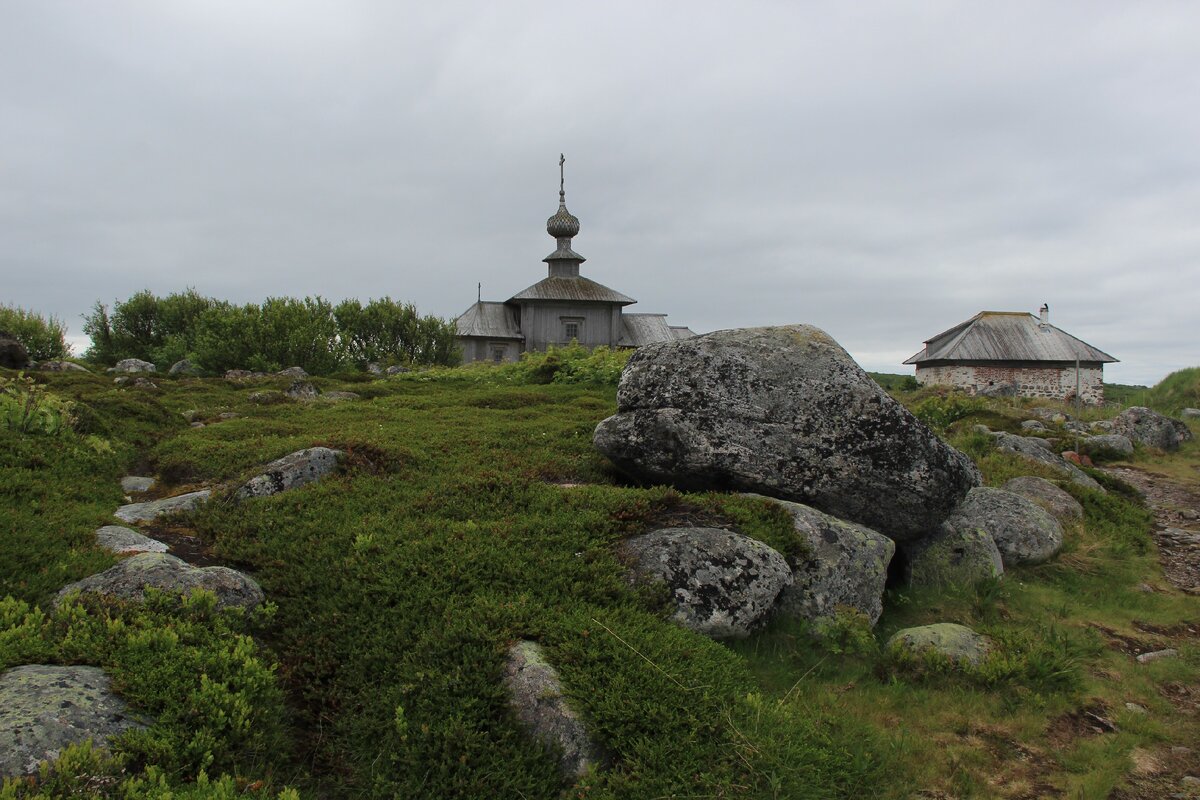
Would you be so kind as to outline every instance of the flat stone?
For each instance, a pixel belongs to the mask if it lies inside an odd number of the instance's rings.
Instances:
[[[1128,437],[1121,434],[1109,433],[1085,438],[1080,443],[1080,452],[1094,459],[1127,459],[1132,457],[1134,453],[1134,445]]]
[[[100,668],[88,666],[25,665],[0,673],[0,777],[17,777],[37,774],[39,762],[56,759],[66,747],[91,740],[103,750],[108,739],[130,729],[146,727],[147,721],[131,713],[124,702],[111,691],[110,679]]]
[[[114,366],[105,370],[108,372],[129,373],[156,372],[156,366],[150,362],[138,359],[131,358],[118,361]]]
[[[1180,412],[1183,419],[1200,419],[1200,409],[1194,408],[1185,408]]]
[[[1009,452],[1023,457],[1030,461],[1046,466],[1076,484],[1101,492],[1105,491],[1100,484],[1076,466],[1057,454],[1047,449],[1045,440],[1000,433],[996,438],[997,449],[1003,452]]]
[[[126,476],[121,479],[121,486],[123,491],[127,493],[140,493],[145,492],[154,486],[156,482],[154,478],[141,476]]]
[[[321,479],[336,471],[341,451],[325,447],[313,447],[291,453],[266,465],[263,472],[248,481],[236,491],[235,497],[240,500],[274,495]]]
[[[903,648],[915,653],[931,650],[955,662],[974,665],[978,665],[988,653],[989,646],[986,638],[964,626],[952,623],[940,623],[904,629],[895,633],[887,642],[886,648]]]
[[[257,582],[236,570],[219,566],[200,568],[192,566],[177,557],[162,553],[140,553],[124,560],[107,570],[63,587],[56,596],[56,604],[60,604],[72,593],[94,594],[137,602],[141,601],[147,588],[179,592],[187,594],[199,588],[215,593],[219,607],[234,606],[252,608],[262,603],[265,597]]]
[[[45,371],[60,372],[79,372],[90,373],[90,370],[76,363],[64,360],[50,360],[41,362],[37,365],[37,369]]]
[[[329,391],[319,395],[317,399],[322,402],[332,403],[360,399],[360,395],[356,393],[347,391]]]
[[[309,374],[301,367],[297,366],[292,366],[274,373],[276,376],[283,377],[289,377],[295,380],[300,380],[308,378]]]
[[[544,745],[557,758],[559,774],[566,780],[576,779],[603,762],[604,755],[600,747],[591,739],[582,721],[569,705],[556,670],[549,664],[541,647],[532,641],[519,641],[508,649],[505,667],[504,683],[509,696],[509,702],[519,722],[532,737]]]
[[[1143,653],[1137,656],[1136,659],[1139,663],[1148,663],[1162,659],[1176,657],[1179,652],[1173,648],[1168,648],[1162,650]]]
[[[206,489],[175,496],[147,502],[130,504],[122,506],[114,512],[114,516],[123,521],[131,523],[155,519],[164,515],[190,511],[209,498],[211,490]]]
[[[106,526],[96,529],[95,533],[98,545],[118,554],[128,554],[144,552],[167,552],[169,548],[165,543],[151,538],[131,529],[120,526]]]
[[[1139,715],[1144,715],[1148,714],[1148,710],[1139,704],[1131,702],[1127,702],[1124,704],[1127,711]]]

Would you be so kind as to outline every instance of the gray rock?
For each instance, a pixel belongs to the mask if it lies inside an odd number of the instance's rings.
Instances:
[[[264,390],[250,393],[247,398],[249,401],[258,405],[269,405],[287,402],[289,398],[282,391],[274,390]]]
[[[1045,440],[1023,437],[1001,432],[996,438],[997,450],[1017,454],[1028,460],[1047,466],[1059,474],[1077,484],[1098,491],[1104,491],[1100,484],[1076,466],[1047,448]]]
[[[1136,661],[1143,664],[1167,658],[1171,658],[1178,655],[1178,651],[1173,648],[1168,648],[1162,650],[1143,653],[1136,656]]]
[[[184,359],[174,363],[169,369],[168,374],[174,376],[195,376],[201,373],[200,367],[188,359]]]
[[[195,428],[202,428],[206,427],[205,423],[198,421],[190,423],[190,427]]]
[[[189,409],[180,413],[188,424],[197,421],[201,415],[198,409]]]
[[[987,425],[981,424],[972,425],[971,429],[973,433],[988,435],[992,434],[991,429]]]
[[[145,492],[154,486],[156,482],[154,478],[141,476],[126,476],[121,479],[121,487],[124,492],[129,493],[138,493]]]
[[[630,579],[632,583],[664,582],[670,591],[676,610],[672,618],[689,629],[714,638],[743,638],[767,616],[782,590],[792,583],[792,572],[783,556],[765,544],[728,530],[709,528],[667,528],[633,537],[619,544],[618,552],[631,566]]]
[[[649,345],[637,350],[623,372],[618,392],[618,414],[599,423],[593,443],[625,473],[638,480],[673,484],[685,489],[741,489],[810,505],[838,517],[861,523],[899,541],[917,538],[941,522],[980,477],[971,459],[950,447],[879,387],[831,337],[813,326],[794,326],[723,331],[687,339]]]
[[[1120,413],[1113,421],[1112,432],[1123,435],[1135,442],[1165,451],[1174,451],[1184,442],[1192,438],[1191,432],[1183,422],[1159,414],[1145,407],[1131,407]]]
[[[98,545],[116,554],[131,554],[145,552],[167,552],[168,546],[162,542],[148,537],[131,529],[120,526],[105,526],[96,530],[95,534]]]
[[[567,780],[577,779],[604,761],[604,754],[589,735],[582,721],[569,705],[556,670],[548,662],[541,647],[532,641],[520,641],[509,647],[505,665],[504,683],[508,693],[510,706],[522,727],[556,757],[560,775]]]
[[[1008,382],[1002,382],[1000,383],[995,383],[979,389],[978,394],[985,397],[1003,398],[1016,396],[1018,392],[1018,388],[1014,383]]]
[[[1056,409],[1044,407],[1036,407],[1027,410],[1029,414],[1042,420],[1058,424],[1062,424],[1073,419],[1071,415]]]
[[[989,652],[989,644],[986,638],[964,626],[952,623],[939,623],[900,630],[889,639],[886,646],[890,650],[894,648],[903,649],[916,654],[927,650],[931,650],[957,663],[978,666]]]
[[[366,365],[366,370],[371,374],[375,375],[379,375],[383,374],[383,369],[378,363],[372,362]]]
[[[302,401],[311,401],[316,399],[319,393],[315,386],[310,382],[306,380],[295,380],[285,392],[288,397],[294,400]]]
[[[1185,408],[1180,411],[1182,417],[1185,419],[1200,419],[1200,409],[1194,408]]]
[[[1093,431],[1105,433],[1110,432],[1113,424],[1111,420],[1101,420],[1090,423],[1089,428]]]
[[[245,575],[230,568],[218,566],[199,568],[190,565],[178,558],[164,553],[141,553],[124,560],[105,571],[66,586],[56,595],[56,605],[62,603],[71,593],[94,594],[137,602],[142,600],[146,588],[189,593],[199,588],[215,593],[219,607],[234,606],[252,608],[262,603],[265,597],[257,582]]]
[[[111,373],[115,372],[120,373],[152,373],[157,371],[155,365],[149,362],[138,359],[131,358],[118,361],[115,365],[106,371]]]
[[[351,400],[356,400],[360,399],[360,395],[354,392],[344,391],[329,391],[319,395],[317,399],[323,402],[333,403]]]
[[[913,588],[932,588],[956,586],[970,586],[980,581],[1000,577],[1004,570],[1003,559],[995,543],[986,531],[972,528],[958,529],[944,523],[937,532],[927,538],[902,546],[904,577]]]
[[[1033,476],[1021,476],[1008,480],[1002,488],[1007,491],[1020,495],[1034,502],[1046,510],[1062,523],[1069,523],[1081,521],[1083,517],[1083,509],[1079,502],[1066,491],[1047,480]]]
[[[19,370],[27,367],[30,363],[30,357],[27,349],[14,335],[0,330],[0,367]]]
[[[1120,434],[1104,434],[1089,437],[1080,441],[1079,452],[1095,459],[1128,459],[1134,455],[1134,446],[1128,437]]]
[[[1043,432],[1047,430],[1047,428],[1045,424],[1039,420],[1026,420],[1021,423],[1021,429],[1032,432]]]
[[[1148,714],[1148,710],[1143,706],[1139,704],[1131,702],[1127,702],[1124,704],[1127,711],[1137,715],[1144,715]]]
[[[292,366],[276,372],[275,375],[281,377],[288,377],[297,380],[302,380],[308,378],[309,374],[302,368],[298,366]]]
[[[1063,528],[1049,512],[1025,497],[1005,490],[987,487],[976,487],[969,492],[966,498],[945,523],[959,532],[979,529],[988,533],[999,551],[1006,568],[1027,564],[1042,563],[1057,554],[1063,544]]]
[[[226,411],[218,414],[218,419],[226,421],[238,418],[240,415],[236,412],[230,411]]]
[[[337,467],[339,457],[342,452],[325,447],[314,447],[291,453],[266,465],[263,472],[248,481],[236,491],[235,497],[240,500],[269,496],[319,480],[333,472]]]
[[[1093,424],[1076,421],[1069,421],[1064,423],[1063,424],[1063,428],[1071,433],[1082,434],[1090,434],[1094,431]]]
[[[207,489],[147,502],[123,505],[113,515],[122,521],[131,523],[150,520],[169,514],[191,511],[201,503],[208,499],[212,491]]]
[[[393,365],[386,368],[383,372],[387,375],[405,374],[411,371],[409,368],[397,365]]]
[[[154,382],[141,376],[123,375],[114,379],[114,384],[124,387],[130,387],[143,389],[156,390],[159,388]]]
[[[18,777],[38,774],[39,762],[57,759],[66,746],[81,744],[90,740],[103,749],[108,739],[131,729],[146,727],[147,722],[131,713],[124,702],[111,691],[109,678],[100,668],[89,666],[65,666],[25,665],[0,673],[0,777]]]
[[[37,367],[39,370],[55,372],[79,372],[90,373],[90,370],[76,363],[64,360],[49,360],[38,363]]]
[[[777,609],[782,613],[812,622],[833,618],[839,608],[851,608],[862,612],[874,626],[881,614],[888,566],[895,552],[895,542],[869,528],[841,520],[804,505],[773,499],[793,517],[795,530],[806,546],[807,554],[789,560],[794,581],[782,591],[777,601]]]

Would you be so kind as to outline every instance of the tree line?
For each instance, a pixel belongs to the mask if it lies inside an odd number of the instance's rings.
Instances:
[[[232,368],[271,371],[299,365],[311,374],[327,374],[350,365],[362,367],[369,363],[412,365],[454,365],[460,360],[453,321],[418,314],[416,307],[386,297],[363,303],[353,298],[335,304],[321,297],[282,297],[240,305],[203,296],[193,289],[160,297],[144,290],[109,307],[98,301],[84,319],[84,331],[93,341],[84,358],[107,366],[128,357],[146,360],[164,369],[185,358],[208,372],[220,373]]]

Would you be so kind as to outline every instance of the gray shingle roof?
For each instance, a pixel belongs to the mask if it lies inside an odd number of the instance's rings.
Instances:
[[[684,326],[669,326],[666,321],[667,314],[643,313],[622,313],[622,334],[617,345],[621,347],[638,347],[648,344],[692,337],[694,333]]]
[[[1042,326],[1038,317],[1026,312],[998,312],[984,311],[957,326],[937,335],[926,342],[926,347],[903,363],[912,364],[935,361],[994,361],[1115,362],[1115,358],[1049,324]]]
[[[579,277],[548,277],[513,296],[508,302],[516,302],[534,300],[552,300],[618,303],[622,305],[633,304],[635,300],[587,278]]]
[[[457,336],[475,336],[495,338],[524,339],[516,322],[514,309],[499,302],[482,301],[474,304],[456,319]]]

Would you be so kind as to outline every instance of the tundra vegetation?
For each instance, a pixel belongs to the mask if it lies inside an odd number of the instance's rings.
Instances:
[[[792,554],[799,546],[788,515],[774,504],[740,496],[624,486],[591,445],[595,424],[612,413],[623,353],[572,348],[497,367],[437,368],[385,377],[345,372],[311,379],[319,390],[356,392],[349,402],[254,404],[252,392],[286,388],[291,379],[269,377],[247,386],[213,378],[154,376],[158,389],[116,385],[100,373],[2,373],[6,403],[36,403],[50,418],[0,426],[0,669],[33,662],[104,666],[122,697],[155,723],[121,735],[109,753],[72,747],[34,779],[8,781],[0,798],[464,797],[586,798],[1135,797],[1144,758],[1200,742],[1200,655],[1194,635],[1200,602],[1165,583],[1157,562],[1149,512],[1127,486],[1094,470],[1106,493],[1066,484],[1085,511],[1058,558],[970,587],[921,591],[893,587],[877,628],[848,613],[813,630],[780,621],[736,644],[718,643],[673,625],[663,593],[629,586],[613,546],[625,537],[680,522],[727,526]],[[150,523],[144,532],[171,541],[197,536],[210,558],[255,575],[270,602],[260,611],[218,610],[211,595],[155,594],[141,606],[84,597],[52,609],[49,601],[61,586],[111,566],[116,558],[95,546],[93,534],[123,501],[121,475],[157,474],[154,495],[243,482],[260,464],[317,444],[346,453],[339,475],[284,494],[233,504],[228,491],[189,515]],[[540,641],[582,719],[609,755],[609,763],[565,788],[550,757],[519,728],[502,689],[504,653],[520,638]],[[167,324],[151,351],[122,349],[138,317],[127,303],[92,315],[100,363],[129,355],[159,361],[201,353],[226,325],[258,325],[275,312],[330,319],[328,334],[350,317],[316,301],[290,301],[276,310],[205,306],[192,294],[156,301],[196,323],[195,339],[180,344]],[[970,399],[897,381],[895,395],[977,462],[991,487],[1039,470],[996,448],[974,425],[1018,432],[1028,407],[1023,401]],[[897,629],[949,620],[968,625],[995,643],[986,660],[967,666],[902,655],[881,646]],[[1196,440],[1170,455],[1138,451],[1133,460],[1200,485]],[[1130,656],[1130,645],[1178,648],[1180,657],[1141,664]],[[208,368],[289,365],[287,349],[253,364],[206,356]],[[381,358],[366,336],[343,359]],[[1155,386],[1146,402],[1177,395]]]

